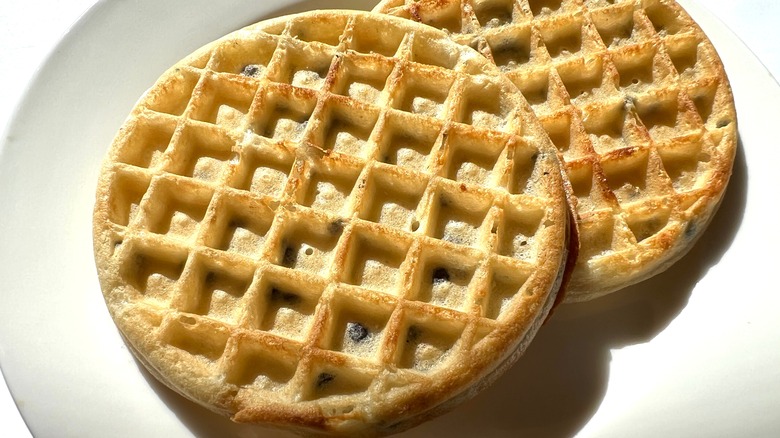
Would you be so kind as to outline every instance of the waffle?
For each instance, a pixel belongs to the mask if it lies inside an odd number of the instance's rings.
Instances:
[[[277,18],[242,29],[202,48],[169,69],[139,101],[114,140],[101,172],[94,215],[94,244],[99,276],[109,312],[134,353],[157,378],[179,393],[238,422],[262,423],[303,433],[382,434],[400,431],[446,410],[477,392],[518,358],[553,305],[566,256],[568,227],[561,169],[554,147],[519,91],[491,63],[470,48],[453,43],[441,31],[407,20],[365,12],[327,11]]]
[[[567,290],[566,301],[582,301],[604,295],[661,272],[687,252],[714,215],[730,175],[737,143],[737,127],[734,103],[727,77],[714,47],[692,18],[673,0],[384,0],[374,11],[396,15],[447,30],[454,41],[474,47],[490,59],[521,89],[556,146],[572,188],[581,248]]]

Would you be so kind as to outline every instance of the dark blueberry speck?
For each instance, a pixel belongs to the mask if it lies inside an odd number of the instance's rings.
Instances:
[[[439,267],[433,270],[432,275],[432,280],[433,284],[439,284],[446,281],[450,281],[450,276],[448,271],[444,268]]]
[[[351,340],[355,342],[359,342],[363,340],[369,336],[369,332],[367,328],[361,324],[356,322],[350,322],[347,326],[347,335]]]
[[[332,374],[323,372],[318,375],[316,384],[318,388],[322,388],[323,387],[334,380],[335,376]]]
[[[414,326],[410,326],[407,333],[406,342],[407,344],[416,342],[419,338],[421,334],[421,330],[418,327]]]
[[[684,233],[686,239],[691,239],[696,235],[697,231],[697,227],[695,223],[691,222],[686,226]]]
[[[259,71],[260,70],[258,66],[253,64],[252,64],[245,66],[242,71],[241,74],[247,76],[255,76]]]
[[[297,295],[291,293],[285,292],[281,290],[276,288],[272,288],[271,293],[271,300],[273,301],[282,302],[290,305],[294,305],[300,301],[300,297]]]
[[[294,248],[290,246],[286,246],[284,252],[282,260],[282,265],[288,267],[292,267],[296,263],[297,259],[297,253]]]
[[[328,227],[328,232],[331,234],[335,235],[341,233],[344,227],[344,220],[342,219],[337,219],[329,224]]]

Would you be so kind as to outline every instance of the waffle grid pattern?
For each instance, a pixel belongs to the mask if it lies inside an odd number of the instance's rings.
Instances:
[[[222,376],[237,398],[293,403],[319,400],[326,416],[358,415],[360,399],[392,396],[394,379],[412,388],[451,364],[466,361],[492,332],[525,332],[547,304],[564,252],[564,201],[554,148],[530,143],[524,131],[529,122],[498,75],[485,75],[479,57],[454,56],[445,42],[361,15],[344,15],[322,31],[305,16],[237,32],[168,73],[174,79],[145,96],[118,137],[107,162],[106,237],[118,282],[122,314],[133,313],[158,331],[163,344],[185,352],[193,375]],[[386,27],[379,39],[374,32],[378,26]]]
[[[715,50],[701,30],[676,2],[659,0],[471,0],[442,2],[386,0],[374,10],[397,15],[448,30],[455,41],[475,47],[495,63],[521,90],[558,149],[576,198],[581,247],[580,254],[568,291],[567,300],[577,301],[613,290],[643,279],[641,275],[630,278],[620,275],[609,265],[620,264],[657,266],[674,257],[674,240],[690,241],[701,232],[728,179],[736,143],[736,118],[730,88]]]

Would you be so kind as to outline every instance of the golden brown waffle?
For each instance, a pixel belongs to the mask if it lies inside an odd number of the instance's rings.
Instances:
[[[482,56],[429,26],[377,14],[329,11],[274,19],[240,30],[204,47],[167,71],[137,104],[113,143],[100,177],[94,217],[95,252],[102,288],[111,314],[139,359],[164,383],[194,401],[241,422],[259,422],[304,432],[387,433],[401,430],[440,413],[484,387],[520,355],[551,307],[566,255],[566,204],[556,151],[519,91]]]
[[[566,294],[567,301],[581,301],[601,296],[659,273],[681,257],[703,231],[716,210],[730,175],[737,143],[737,124],[733,98],[721,61],[708,38],[686,12],[672,0],[385,0],[374,11],[396,15],[447,30],[453,40],[476,48],[495,63],[520,88],[557,147],[573,190],[581,249]]]

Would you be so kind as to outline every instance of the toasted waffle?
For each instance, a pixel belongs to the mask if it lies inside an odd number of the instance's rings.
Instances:
[[[737,127],[734,103],[727,77],[715,49],[701,29],[675,1],[664,0],[386,0],[374,10],[422,22],[448,31],[454,40],[477,49],[496,64],[520,88],[557,147],[573,190],[581,247],[566,294],[566,301],[581,301],[604,295],[662,272],[688,251],[714,215],[730,176],[737,143]]]
[[[470,48],[453,43],[441,31],[407,20],[361,12],[327,11],[273,19],[242,29],[202,48],[167,71],[139,101],[114,140],[100,176],[94,215],[94,244],[100,280],[109,311],[133,351],[157,378],[183,395],[236,421],[262,423],[304,432],[384,434],[399,431],[438,414],[483,388],[522,353],[553,304],[566,255],[567,214],[561,171],[556,151],[521,93],[491,63]]]

